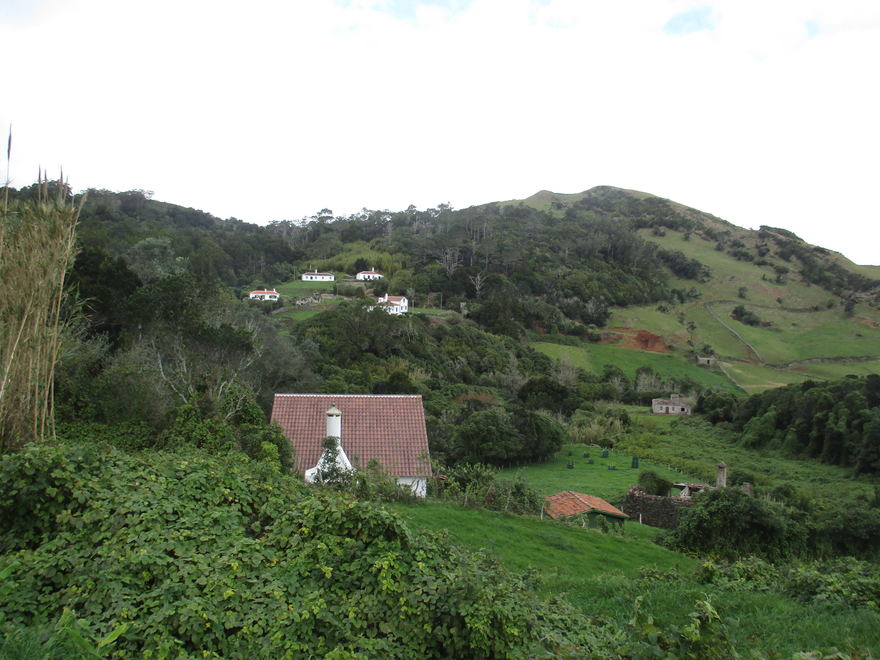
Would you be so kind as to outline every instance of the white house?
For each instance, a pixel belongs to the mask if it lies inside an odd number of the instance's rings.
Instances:
[[[356,274],[356,280],[361,281],[368,281],[382,279],[384,275],[374,270],[370,270],[368,271],[361,271]]]
[[[249,293],[249,299],[254,300],[261,300],[276,301],[280,299],[280,294],[276,290],[272,289],[273,290],[254,290]]]
[[[382,309],[388,313],[394,315],[401,315],[408,312],[408,299],[404,296],[391,296],[386,294],[383,296],[378,298],[377,301]]]
[[[279,424],[292,447],[297,471],[308,481],[313,481],[329,466],[327,453],[323,446],[324,438],[338,438],[335,467],[342,471],[363,468],[372,460],[377,461],[388,475],[411,488],[416,495],[425,497],[427,480],[431,476],[430,459],[422,399],[420,395],[287,394],[275,394],[271,419]]]
[[[664,414],[691,415],[692,409],[691,403],[683,400],[678,394],[673,394],[670,399],[652,399],[652,412],[655,414]]]
[[[319,272],[316,269],[315,271],[303,273],[301,277],[301,281],[335,281],[335,276],[333,273]]]

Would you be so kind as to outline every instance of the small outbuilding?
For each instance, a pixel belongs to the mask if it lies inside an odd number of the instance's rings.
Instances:
[[[676,394],[674,394],[668,399],[662,398],[652,399],[652,412],[655,414],[664,414],[691,415],[692,411],[692,404],[686,401]]]
[[[545,498],[542,515],[547,514],[551,519],[572,518],[580,518],[583,526],[596,527],[600,516],[620,527],[629,516],[606,501],[598,497],[572,491],[564,491]]]

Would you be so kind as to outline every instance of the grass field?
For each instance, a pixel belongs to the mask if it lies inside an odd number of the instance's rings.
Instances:
[[[853,479],[851,469],[825,464],[812,460],[788,458],[778,453],[746,449],[735,443],[737,434],[715,426],[698,417],[680,417],[653,415],[637,407],[628,407],[634,428],[615,447],[619,452],[636,454],[648,460],[680,470],[708,483],[714,482],[716,464],[721,461],[727,463],[731,475],[737,471],[757,487],[770,488],[787,484],[814,497],[831,501],[873,496],[873,483],[866,478]]]
[[[795,651],[838,648],[876,653],[880,650],[880,616],[871,610],[802,603],[775,593],[738,591],[700,582],[695,575],[698,564],[694,560],[656,545],[648,537],[657,531],[628,522],[622,537],[557,522],[435,503],[391,506],[414,532],[447,530],[451,542],[476,550],[487,549],[509,570],[517,574],[533,568],[539,578],[537,589],[543,596],[561,596],[593,618],[597,623],[625,630],[633,616],[635,599],[641,596],[644,610],[650,613],[659,627],[685,626],[696,601],[709,599],[724,620],[734,645],[740,653],[760,652],[762,657],[790,657]]]
[[[314,293],[333,293],[335,286],[340,282],[305,282],[298,279],[294,279],[277,286],[276,288],[282,296],[282,300],[287,304],[292,304],[294,300],[311,296]],[[345,282],[346,285],[353,285],[361,283],[350,282]]]
[[[868,324],[857,324],[850,318],[846,318],[839,309],[799,312],[744,305],[761,319],[772,323],[771,327],[752,327],[729,318],[735,303],[722,303],[714,306],[714,310],[749,343],[756,347],[765,361],[772,364],[781,364],[812,358],[831,358],[880,355],[880,327],[873,327]]]
[[[615,504],[622,499],[630,485],[637,483],[639,472],[646,469],[653,470],[671,482],[692,479],[680,472],[640,458],[638,470],[631,468],[632,455],[624,452],[611,450],[608,458],[602,458],[602,448],[578,444],[566,444],[556,456],[546,462],[517,468],[507,468],[501,472],[507,476],[521,475],[531,487],[544,497],[567,489],[597,496]],[[567,468],[568,463],[574,463],[574,469]],[[613,465],[617,469],[608,469]],[[595,462],[589,465],[591,459]]]
[[[676,353],[668,353],[662,354],[623,348],[612,345],[583,343],[579,346],[570,346],[544,342],[533,342],[532,347],[553,358],[568,361],[574,366],[580,367],[589,373],[601,374],[605,364],[612,364],[620,368],[629,378],[633,378],[638,368],[644,366],[650,367],[657,373],[668,379],[690,378],[704,387],[728,391],[738,391],[737,387],[722,374],[696,365],[686,358]]]

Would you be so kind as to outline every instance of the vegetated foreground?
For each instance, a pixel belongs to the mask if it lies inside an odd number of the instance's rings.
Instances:
[[[398,506],[411,530],[394,514],[344,494],[312,489],[279,474],[273,463],[244,460],[237,454],[213,458],[200,451],[122,453],[101,445],[74,447],[43,445],[3,457],[0,473],[6,486],[1,502],[0,623],[4,631],[3,657],[194,657],[206,652],[225,657],[511,657],[639,657],[659,653],[675,657],[728,658],[736,649],[788,654],[802,648],[875,649],[879,618],[869,606],[842,606],[847,592],[816,585],[810,572],[782,578],[770,564],[747,562],[728,568],[703,565],[642,540],[604,534],[553,522],[435,504]],[[494,548],[490,554],[459,550],[456,544]],[[452,538],[426,531],[442,527],[452,529]],[[839,589],[841,570],[833,567],[831,572]],[[773,593],[784,583],[788,593]]]
[[[395,515],[375,505],[338,494],[310,490],[264,463],[243,461],[241,456],[212,457],[200,452],[124,454],[106,447],[30,446],[0,462],[4,490],[0,504],[0,576],[0,625],[11,640],[6,647],[30,643],[55,630],[51,643],[71,650],[85,643],[97,655],[106,646],[115,657],[191,657],[205,652],[223,657],[459,657],[600,656],[620,641],[618,634],[595,627],[568,604],[540,602],[525,579],[510,574],[488,556],[471,554],[428,534],[411,534]]]

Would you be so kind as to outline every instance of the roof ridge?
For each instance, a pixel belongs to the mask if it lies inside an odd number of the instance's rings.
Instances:
[[[371,398],[422,398],[421,394],[351,394],[329,393],[275,393],[276,397],[282,396],[295,397],[328,397]]]

